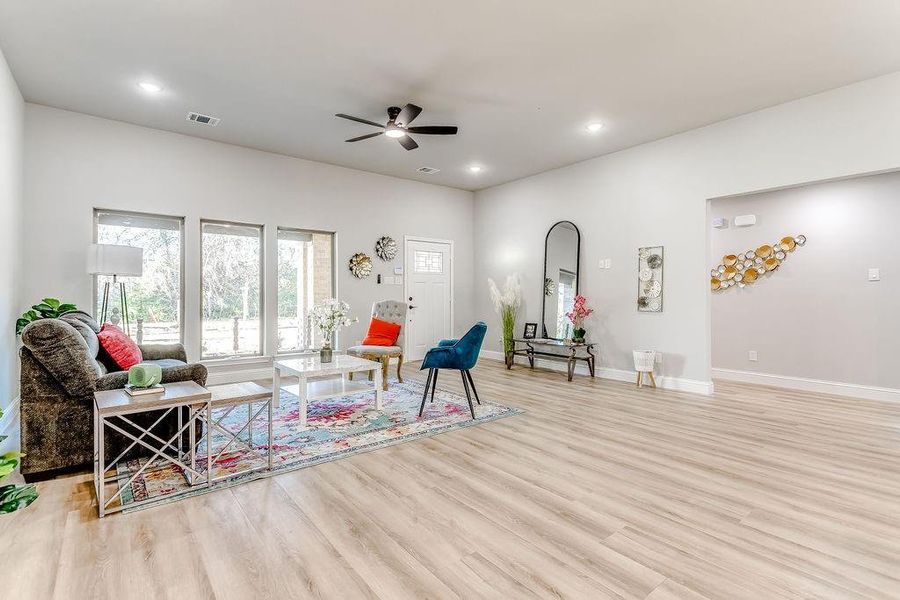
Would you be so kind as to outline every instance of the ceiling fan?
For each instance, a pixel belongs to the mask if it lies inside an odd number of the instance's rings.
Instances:
[[[408,104],[402,108],[396,107],[388,107],[387,112],[389,119],[385,125],[364,119],[340,113],[334,116],[380,128],[382,131],[344,140],[348,142],[355,142],[379,136],[383,134],[388,137],[396,139],[407,151],[417,149],[418,145],[408,134],[447,135],[455,135],[458,131],[457,126],[426,126],[410,127],[409,124],[422,112],[422,108],[412,104]]]

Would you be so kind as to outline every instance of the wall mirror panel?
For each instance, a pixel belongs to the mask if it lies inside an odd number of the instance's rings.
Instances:
[[[571,337],[571,322],[565,315],[572,310],[574,299],[578,292],[579,281],[580,231],[571,221],[562,221],[553,225],[548,232],[545,241],[542,310],[542,337],[560,339]]]

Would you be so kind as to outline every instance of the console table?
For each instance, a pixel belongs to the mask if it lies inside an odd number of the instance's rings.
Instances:
[[[593,353],[594,343],[575,343],[562,340],[543,338],[529,339],[515,338],[512,352],[508,352],[506,358],[507,369],[511,369],[515,356],[525,356],[528,360],[532,370],[534,366],[534,357],[539,356],[566,362],[568,381],[572,381],[575,369],[576,362],[580,360],[587,363],[591,377],[595,377],[595,357]],[[560,354],[559,349],[565,352]]]

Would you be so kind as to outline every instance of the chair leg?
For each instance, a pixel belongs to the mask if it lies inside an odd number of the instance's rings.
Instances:
[[[435,369],[434,373],[434,377],[432,382],[431,391],[431,395],[430,402],[433,403],[437,380],[438,379],[439,369]]]
[[[476,417],[469,387],[467,379],[464,371],[460,371],[469,406],[473,421]]]
[[[399,383],[403,383],[401,372],[402,362],[403,364],[403,354],[401,353],[398,358],[397,369],[397,378]]]
[[[481,405],[480,399],[477,392],[472,375],[471,374],[470,370],[466,370],[465,373],[467,377],[473,393],[478,404]]]
[[[389,357],[381,357],[382,369],[382,387],[384,391],[388,391],[388,377]]]
[[[425,403],[428,393],[429,387],[431,384],[435,369],[430,369],[426,382],[425,389],[423,395],[422,401],[420,407],[419,416],[420,418],[423,414]]]

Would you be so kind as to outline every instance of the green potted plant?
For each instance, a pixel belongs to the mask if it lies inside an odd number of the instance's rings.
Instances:
[[[35,486],[30,484],[26,485],[6,484],[8,485],[0,485],[0,513],[10,513],[26,507],[32,503],[38,496]],[[24,454],[14,451],[0,455],[0,480],[2,480],[13,472],[19,464],[19,458]],[[0,436],[0,442],[4,441],[7,436]],[[3,413],[0,409],[0,418]]]
[[[57,318],[64,313],[76,310],[75,304],[69,303],[63,303],[59,300],[54,298],[43,298],[41,302],[32,306],[30,310],[26,311],[16,322],[16,335],[20,335],[22,331],[30,322],[42,319],[53,318]]]

